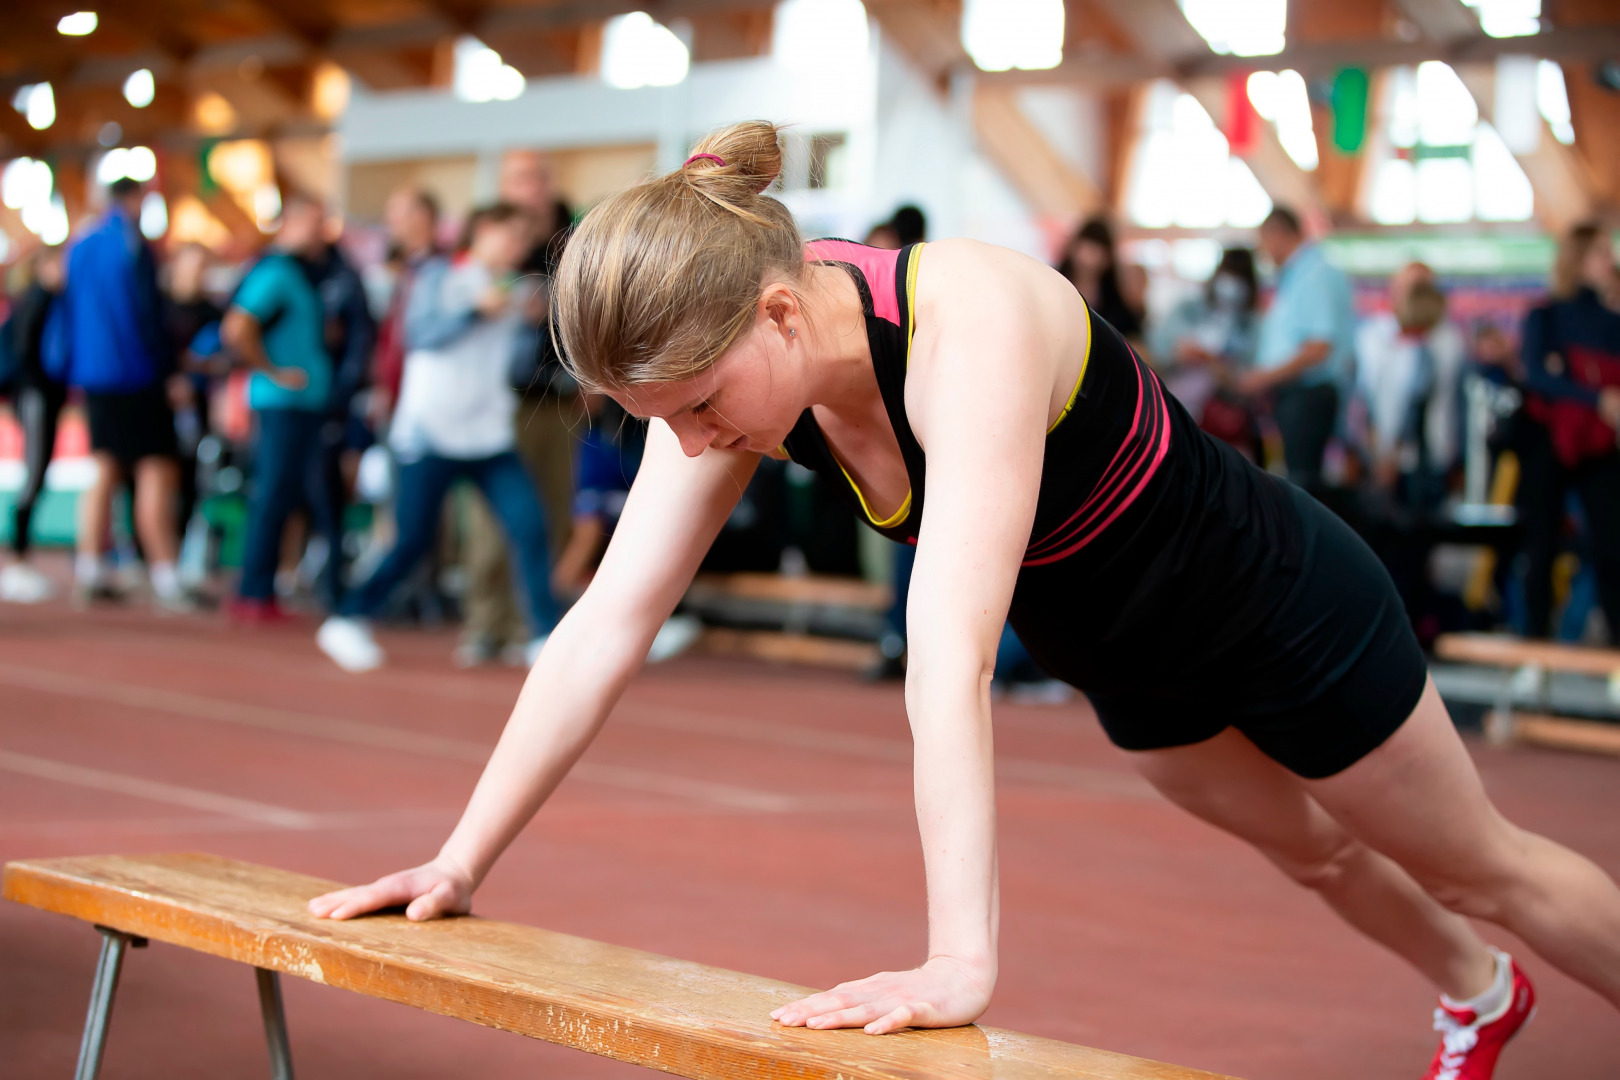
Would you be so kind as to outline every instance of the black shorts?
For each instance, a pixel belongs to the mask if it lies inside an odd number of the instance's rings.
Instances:
[[[1075,558],[1021,572],[1012,607],[1012,626],[1045,670],[1087,692],[1111,741],[1126,750],[1143,751],[1195,744],[1235,726],[1269,756],[1299,776],[1316,779],[1340,772],[1383,743],[1413,712],[1426,686],[1427,664],[1392,579],[1370,549],[1342,520],[1295,486],[1257,470],[1229,448],[1195,430],[1178,406],[1173,406],[1174,447],[1159,476],[1099,542]]]
[[[1150,694],[1091,697],[1109,740],[1126,750],[1140,751],[1195,744],[1234,726],[1267,755],[1301,777],[1315,779],[1340,773],[1386,741],[1414,711],[1428,681],[1427,663],[1391,577],[1367,545],[1332,512],[1298,492],[1307,538],[1303,567],[1266,623],[1246,637],[1245,648],[1256,653],[1257,664],[1234,663],[1233,679],[1215,687],[1201,708]],[[1272,670],[1286,666],[1303,675],[1316,691],[1278,701],[1244,694],[1239,687],[1245,674],[1256,672],[1259,685],[1272,684]]]
[[[154,457],[178,458],[178,451],[173,412],[164,386],[161,382],[145,389],[127,393],[87,393],[85,397],[91,447],[93,451],[110,455],[128,470],[143,458]]]

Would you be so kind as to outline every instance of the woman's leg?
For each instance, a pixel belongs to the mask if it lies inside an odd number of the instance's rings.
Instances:
[[[1228,729],[1216,737],[1193,745],[1133,754],[1135,766],[1167,798],[1206,821],[1248,842],[1299,884],[1316,891],[1346,922],[1408,961],[1450,997],[1460,1000],[1472,997],[1491,985],[1494,959],[1465,919],[1443,908],[1392,861],[1351,836],[1310,796],[1303,781],[1263,754],[1237,729]]]
[[[1415,712],[1388,741],[1345,771],[1329,778],[1303,782],[1310,794],[1357,839],[1394,860],[1428,893],[1452,911],[1496,923],[1523,938],[1540,956],[1620,1007],[1620,890],[1605,872],[1575,852],[1512,825],[1492,804],[1431,680]]]

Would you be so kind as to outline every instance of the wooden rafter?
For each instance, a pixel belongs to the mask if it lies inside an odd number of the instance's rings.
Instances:
[[[1535,150],[1514,154],[1535,192],[1535,213],[1540,224],[1554,234],[1562,233],[1570,226],[1591,217],[1597,206],[1585,166],[1572,149],[1558,142],[1542,122],[1543,130]],[[1495,96],[1495,71],[1490,65],[1471,65],[1458,69],[1458,73],[1474,98],[1481,116],[1487,120],[1493,120]]]
[[[1102,209],[1105,199],[1098,185],[1062,157],[1018,105],[1016,88],[977,86],[974,91],[972,109],[974,128],[980,146],[1017,188],[1037,215],[1071,221]]]

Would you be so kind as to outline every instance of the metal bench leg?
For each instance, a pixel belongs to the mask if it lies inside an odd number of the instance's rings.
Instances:
[[[75,1080],[96,1080],[103,1059],[111,1013],[124,956],[129,947],[145,947],[146,939],[97,925],[96,929],[102,934],[102,943],[93,981],[89,1007],[75,1074]]]
[[[278,972],[260,968],[255,968],[262,1014],[270,1058],[272,1080],[294,1080]]]

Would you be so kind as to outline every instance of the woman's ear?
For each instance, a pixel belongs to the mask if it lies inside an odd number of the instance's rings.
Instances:
[[[760,300],[760,313],[784,337],[795,336],[802,321],[798,298],[784,283],[776,282],[765,287]]]

